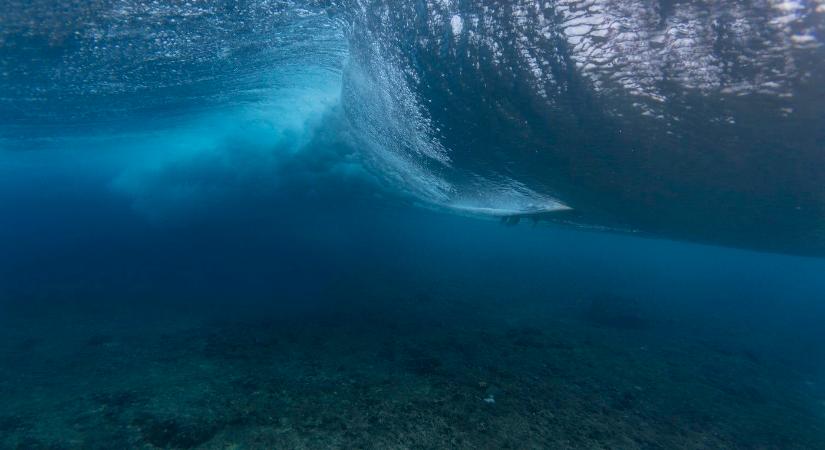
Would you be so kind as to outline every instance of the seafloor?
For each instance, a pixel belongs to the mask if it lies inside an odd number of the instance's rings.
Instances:
[[[764,356],[735,330],[719,333],[647,318],[615,298],[556,304],[521,295],[466,298],[467,287],[445,283],[404,293],[368,286],[339,286],[328,293],[335,301],[290,308],[245,304],[230,298],[206,304],[133,300],[107,303],[67,300],[60,306],[30,299],[16,307],[4,306],[0,331],[0,448],[207,448],[593,448],[616,449],[825,448],[825,389],[805,371],[793,369],[776,358]]]

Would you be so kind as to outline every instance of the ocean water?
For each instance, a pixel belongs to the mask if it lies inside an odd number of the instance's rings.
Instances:
[[[825,3],[821,0],[700,1],[260,0],[245,1],[5,0],[0,15],[0,448],[167,449],[286,448],[825,449],[825,46]]]

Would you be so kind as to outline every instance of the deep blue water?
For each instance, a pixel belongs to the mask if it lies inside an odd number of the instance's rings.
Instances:
[[[825,448],[825,37],[825,4],[818,0],[733,2],[667,1],[326,1],[170,2],[13,0],[0,9],[0,393],[0,448]]]

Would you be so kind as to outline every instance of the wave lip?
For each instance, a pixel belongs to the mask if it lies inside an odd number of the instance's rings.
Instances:
[[[825,116],[825,3],[765,0],[743,3],[667,2],[616,0],[535,2],[520,0],[492,6],[483,0],[406,2],[383,0],[350,0],[348,21],[351,67],[368,75],[355,90],[366,104],[371,96],[404,106],[404,113],[390,119],[380,114],[369,120],[389,120],[376,135],[391,145],[374,145],[378,170],[390,174],[434,203],[465,210],[494,214],[521,209],[495,203],[501,184],[517,186],[556,203],[575,207],[575,219],[591,226],[637,230],[655,236],[781,252],[825,255],[825,152],[822,126]],[[435,158],[411,144],[415,135],[439,157]],[[408,121],[403,129],[393,124]]]

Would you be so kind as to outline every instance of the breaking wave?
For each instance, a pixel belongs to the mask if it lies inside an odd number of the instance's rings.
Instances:
[[[675,238],[790,252],[822,254],[825,250],[825,48],[825,0],[683,1],[668,0],[508,1],[454,0],[402,1],[376,0],[304,1],[260,0],[230,4],[212,1],[139,2],[128,0],[101,0],[55,9],[48,0],[14,1],[0,24],[2,93],[0,147],[64,146],[67,136],[131,135],[133,162],[145,157],[140,142],[160,156],[152,161],[189,161],[194,134],[198,136],[197,152],[238,152],[238,135],[246,148],[251,135],[263,154],[279,148],[276,159],[307,151],[319,130],[332,128],[387,183],[427,204],[473,214],[535,219],[642,232]],[[146,173],[158,173],[160,162],[146,170],[131,168],[115,184],[131,192],[140,191]]]

